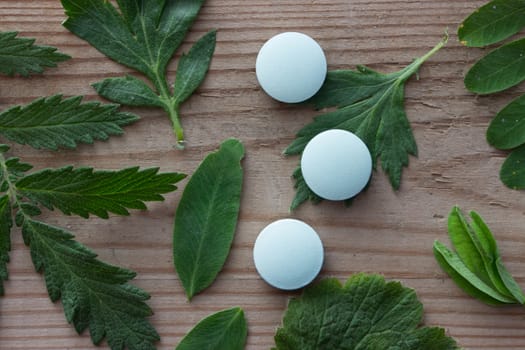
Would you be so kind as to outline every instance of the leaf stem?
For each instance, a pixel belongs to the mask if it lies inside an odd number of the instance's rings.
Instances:
[[[16,189],[16,187],[12,182],[10,178],[10,175],[6,164],[6,160],[3,153],[1,151],[0,154],[0,169],[7,184],[8,184],[8,188],[7,193],[11,204],[20,207]]]
[[[404,74],[400,75],[399,81],[404,81],[414,74],[414,72],[418,70],[421,65],[438,51],[447,43],[449,38],[448,28],[444,33],[442,40],[431,50],[424,55],[418,58],[411,64],[406,68]]]

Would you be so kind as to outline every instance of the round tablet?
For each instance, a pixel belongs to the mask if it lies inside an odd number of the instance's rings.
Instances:
[[[304,179],[309,188],[320,197],[330,200],[345,200],[353,197],[363,190],[370,178],[372,170],[372,160],[371,155],[365,143],[353,133],[344,130],[334,129],[320,133],[311,140],[304,149],[301,160],[301,168]]]
[[[256,240],[253,251],[255,267],[263,279],[269,284],[277,288],[285,290],[294,290],[306,286],[317,276],[321,269],[324,255],[322,242],[312,227],[301,221],[293,219],[282,219],[272,223],[263,229]]]
[[[327,71],[327,64],[323,50],[315,40],[305,34],[294,32],[286,32],[274,36],[263,45],[259,52],[256,62],[256,74],[260,85],[267,94],[279,101],[289,103],[296,103],[304,101],[313,96],[321,87],[326,77]]]

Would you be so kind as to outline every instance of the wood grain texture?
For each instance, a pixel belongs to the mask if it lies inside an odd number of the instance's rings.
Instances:
[[[306,221],[318,231],[326,246],[326,261],[321,276],[333,276],[343,279],[358,271],[377,272],[415,288],[425,307],[425,324],[443,326],[466,349],[525,349],[525,310],[519,307],[491,308],[463,294],[440,269],[431,254],[434,239],[446,240],[446,216],[453,205],[480,212],[495,232],[505,261],[521,285],[525,286],[525,193],[507,190],[497,178],[505,153],[493,149],[485,142],[485,131],[492,116],[513,97],[525,91],[523,85],[503,94],[479,98],[464,90],[462,79],[469,65],[485,51],[463,48],[454,33],[462,18],[485,1],[475,0],[301,0],[208,0],[183,47],[184,51],[209,29],[218,28],[218,44],[209,75],[200,90],[185,104],[182,112],[188,147],[183,153],[175,149],[169,120],[160,110],[132,109],[144,119],[126,129],[126,135],[72,151],[46,152],[15,145],[11,151],[39,168],[69,164],[113,168],[135,165],[160,167],[165,171],[193,172],[201,160],[227,137],[238,137],[246,144],[245,181],[240,220],[233,249],[223,272],[213,286],[188,304],[172,265],[171,242],[173,215],[181,192],[170,194],[165,202],[149,205],[149,211],[106,220],[64,217],[56,213],[44,213],[45,220],[71,228],[79,240],[96,251],[103,260],[138,271],[134,283],[151,293],[152,321],[162,337],[158,349],[173,349],[186,332],[200,319],[214,311],[237,305],[245,309],[249,325],[248,350],[269,349],[287,302],[294,293],[279,292],[265,284],[256,273],[252,260],[252,245],[259,231],[271,221],[290,216]],[[298,160],[280,155],[297,130],[310,121],[316,113],[308,108],[279,104],[264,94],[257,84],[254,69],[256,54],[265,40],[282,31],[300,31],[315,37],[326,51],[330,69],[351,68],[360,63],[385,72],[398,70],[433,47],[448,26],[452,35],[449,44],[422,67],[419,80],[413,79],[407,84],[406,107],[419,148],[419,158],[411,158],[409,168],[404,172],[400,191],[394,193],[382,172],[375,173],[370,188],[348,209],[338,203],[306,204],[292,214],[287,211],[294,194],[290,176]],[[53,93],[86,94],[88,99],[98,99],[90,84],[103,78],[131,72],[127,68],[113,62],[60,26],[64,15],[58,0],[0,0],[0,30],[19,30],[23,35],[37,37],[37,43],[55,45],[74,58],[41,76],[26,79],[0,77],[0,109]],[[15,229],[5,297],[0,300],[0,350],[93,349],[87,333],[79,337],[65,321],[61,305],[50,303],[41,275],[35,273],[19,232]],[[168,68],[172,80],[175,75],[175,64]]]

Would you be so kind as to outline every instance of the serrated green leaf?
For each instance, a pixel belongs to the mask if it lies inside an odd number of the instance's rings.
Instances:
[[[500,149],[511,149],[519,146],[525,143],[525,95],[523,95],[514,100],[502,109],[491,122],[487,131],[487,141],[493,146]]]
[[[295,181],[294,188],[296,189],[296,193],[290,207],[290,211],[293,211],[299,207],[303,203],[309,200],[316,204],[322,201],[323,199],[317,195],[310,189],[306,183],[302,174],[301,168],[299,165],[294,172],[292,176]]]
[[[111,59],[135,69],[145,75],[155,87],[156,100],[149,90],[144,89],[146,85],[135,81],[131,84],[128,80],[121,78],[103,81],[95,86],[103,96],[114,101],[132,105],[157,106],[161,107],[169,114],[180,148],[184,147],[184,134],[179,118],[179,107],[199,85],[207,71],[215,46],[215,35],[210,33],[196,43],[188,56],[182,56],[177,75],[176,91],[171,91],[166,78],[166,68],[174,53],[180,45],[199,12],[205,0],[117,0],[118,9],[110,1],[91,0],[60,0],[68,17],[64,24],[67,29],[88,42]],[[134,99],[129,95],[133,91]]]
[[[525,78],[525,69],[522,68],[525,66],[525,38],[523,38],[504,45],[492,51],[474,64],[468,72],[464,81],[466,88],[473,92],[480,94],[489,94],[505,90],[522,82]]]
[[[415,73],[424,62],[447,42],[448,36],[423,57],[417,59],[410,65],[398,72],[387,74],[382,74],[360,65],[357,71],[347,70],[333,71],[329,72],[324,84],[320,90],[310,101],[317,108],[323,108],[337,106],[338,110],[320,115],[310,124],[304,127],[297,133],[297,137],[285,151],[286,155],[301,154],[309,141],[321,132],[331,129],[340,129],[352,132],[361,138],[365,143],[370,151],[374,163],[379,157],[383,169],[388,176],[391,184],[395,190],[399,189],[403,167],[407,166],[409,160],[408,155],[417,155],[417,148],[408,119],[404,110],[404,89],[406,81]],[[295,207],[307,198],[312,198],[301,182],[301,177],[295,176],[298,182],[297,187],[304,190],[294,200],[292,207]]]
[[[491,305],[510,304],[515,303],[515,300],[500,293],[491,286],[488,285],[472,272],[464,263],[459,256],[450,250],[440,242],[436,241],[434,244],[434,253],[438,262],[442,268],[454,281],[458,286],[471,296]]]
[[[443,328],[417,328],[422,319],[423,308],[414,291],[404,287],[398,282],[386,282],[382,276],[376,275],[357,274],[351,277],[343,287],[337,279],[326,279],[305,289],[301,296],[290,301],[283,319],[283,326],[277,330],[275,338],[276,350],[330,350],[334,349],[361,350],[399,349],[408,350],[455,350],[459,348],[453,339],[445,336]]]
[[[174,99],[180,104],[187,100],[201,84],[205,77],[208,71],[215,48],[216,38],[216,31],[211,31],[198,40],[190,50],[187,55],[183,55],[180,60],[178,66],[176,79],[174,85]]]
[[[503,164],[500,171],[500,178],[503,183],[508,187],[512,189],[525,189],[525,145],[522,145],[511,152],[510,154]]]
[[[245,345],[247,334],[247,324],[245,319],[243,310],[237,307],[218,312],[203,319],[185,336],[175,350],[243,350]]]
[[[240,162],[244,156],[244,147],[240,141],[230,138],[222,143],[219,150],[207,156],[192,176],[185,189],[176,212],[173,236],[173,247],[174,265],[189,299],[210,285],[222,268],[228,256],[235,233],[240,206],[240,202],[243,178],[243,171]]]
[[[465,45],[472,47],[480,47],[496,43],[507,38],[520,31],[525,25],[525,1],[521,0],[494,0],[482,6],[465,19],[459,28],[458,33],[459,40]]]
[[[142,170],[136,167],[115,171],[97,171],[90,168],[75,168],[69,166],[57,169],[46,169],[29,175],[16,182],[16,188],[19,194],[50,209],[57,208],[67,215],[75,214],[87,218],[91,214],[104,218],[108,218],[108,212],[120,215],[129,215],[128,209],[146,209],[145,201],[161,201],[165,199],[160,195],[173,191],[177,188],[174,184],[185,178],[185,174],[173,173],[158,174],[158,168],[153,168]]]
[[[55,150],[59,147],[74,148],[80,143],[92,143],[96,140],[106,140],[112,135],[120,135],[124,132],[121,127],[136,121],[138,117],[130,113],[118,112],[118,105],[103,105],[98,102],[91,102],[81,103],[82,97],[63,98],[60,94],[49,97],[40,98],[27,105],[13,107],[0,114],[0,135],[14,142],[29,145],[37,149],[48,149]]]
[[[70,59],[70,56],[58,52],[56,48],[48,46],[39,46],[34,44],[35,39],[17,37],[18,32],[0,32],[0,73],[11,75],[18,74],[25,77],[35,73],[42,73],[46,67],[56,67],[57,63]]]
[[[141,80],[129,75],[121,78],[109,78],[97,83],[93,84],[93,86],[100,96],[117,103],[132,106],[149,106],[164,107],[158,96],[150,87]]]
[[[0,197],[0,296],[4,296],[4,290],[3,281],[6,281],[8,278],[8,274],[7,265],[9,261],[9,253],[11,249],[11,245],[10,232],[13,224],[12,220],[11,211],[11,206],[10,201],[8,195],[4,195]]]
[[[134,272],[106,264],[96,259],[96,255],[87,248],[73,240],[74,236],[64,229],[46,224],[26,217],[23,222],[22,230],[26,244],[30,247],[32,260],[36,270],[43,273],[50,298],[54,302],[61,299],[67,321],[71,323],[79,334],[89,327],[93,344],[99,344],[105,337],[112,350],[121,350],[125,348],[132,350],[155,350],[154,343],[159,340],[158,334],[146,319],[152,312],[145,302],[150,297],[146,292],[126,283],[136,276]]]

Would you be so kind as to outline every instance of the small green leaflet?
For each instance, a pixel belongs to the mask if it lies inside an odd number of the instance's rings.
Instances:
[[[8,260],[10,231],[13,215],[17,226],[21,228],[25,244],[30,248],[32,260],[36,270],[43,273],[48,293],[53,302],[61,300],[67,321],[80,333],[89,328],[93,344],[100,344],[105,338],[112,350],[153,350],[160,337],[146,318],[153,313],[145,301],[150,298],[146,292],[127,283],[136,276],[134,272],[101,262],[91,250],[74,240],[73,234],[65,229],[44,223],[35,219],[42,212],[37,205],[42,205],[50,209],[57,208],[66,214],[76,214],[87,218],[91,213],[107,219],[109,212],[128,216],[128,209],[145,209],[145,201],[164,200],[161,195],[176,189],[175,184],[186,176],[175,173],[159,174],[157,168],[141,170],[134,168],[111,171],[97,171],[90,168],[80,168],[66,167],[58,169],[44,169],[31,174],[25,174],[33,167],[15,158],[4,158],[10,147],[0,144],[0,190],[7,193],[0,198],[0,259],[0,291],[3,291],[1,282],[7,278],[6,264]]]
[[[487,140],[493,146],[500,149],[514,149],[504,163],[500,172],[500,177],[503,183],[510,188],[517,189],[525,189],[525,94],[511,102],[498,113],[487,130]],[[464,20],[458,31],[458,35],[463,44],[470,46],[484,46],[496,43],[509,37],[518,32],[525,27],[525,0],[494,0],[481,7]],[[473,65],[465,77],[465,85],[470,91],[480,94],[489,94],[505,90],[522,82],[525,78],[525,37],[513,41],[493,50]]]
[[[363,140],[368,147],[374,161],[379,158],[383,169],[389,177],[392,187],[397,190],[400,184],[403,167],[408,165],[408,154],[417,156],[417,148],[408,119],[404,110],[404,89],[406,81],[418,71],[419,67],[448,41],[448,34],[434,48],[422,57],[418,58],[411,64],[398,72],[386,74],[379,73],[364,66],[358,66],[356,71],[348,70],[330,71],[322,88],[310,101],[318,109],[337,106],[338,110],[319,115],[314,121],[303,128],[297,133],[297,137],[284,152],[287,156],[301,154],[309,141],[321,132],[331,129],[341,129],[353,132]],[[310,190],[303,179],[300,168],[292,174],[296,181],[295,186],[297,190],[296,196],[291,206],[292,211],[309,198],[318,203],[321,199]]]
[[[481,7],[465,19],[458,29],[458,36],[462,44],[471,47],[480,47],[490,45],[501,41],[519,32],[525,25],[525,1],[521,0],[494,0]]]
[[[481,217],[475,212],[469,213],[473,222],[468,223],[458,207],[454,207],[449,215],[448,224],[449,236],[456,252],[449,249],[439,241],[434,242],[434,254],[438,262],[445,272],[447,272],[457,285],[470,295],[490,305],[515,304],[525,304],[525,296],[519,286],[503,264],[497,244],[490,230]]]
[[[139,119],[135,114],[118,112],[118,105],[110,104],[103,105],[98,102],[91,102],[81,103],[83,98],[79,96],[67,98],[63,98],[60,94],[54,96],[37,99],[25,106],[15,106],[0,113],[0,135],[14,142],[22,144],[27,144],[36,149],[47,149],[56,150],[60,147],[71,148],[76,148],[78,143],[86,143],[91,144],[96,140],[106,140],[112,135],[120,135],[124,133],[121,127],[132,123]]]
[[[101,96],[123,105],[161,107],[169,114],[179,145],[181,149],[185,146],[184,134],[179,119],[179,110],[182,103],[190,97],[203,81],[209,68],[215,48],[216,38],[216,31],[211,31],[198,40],[187,54],[183,55],[178,64],[176,80],[172,86],[167,82],[166,69],[175,52],[180,46],[199,12],[205,0],[117,0],[118,10],[110,1],[92,0],[61,0],[67,16],[64,26],[73,33],[88,42],[108,57],[145,75],[155,89],[139,79],[131,76],[106,79],[93,85]]]
[[[18,74],[25,77],[35,73],[42,73],[46,67],[56,67],[57,63],[70,59],[70,56],[58,52],[56,48],[48,46],[38,46],[34,44],[35,39],[23,38],[17,37],[18,32],[0,32],[0,73],[8,75],[13,75]]]
[[[243,309],[236,307],[230,309],[224,310],[207,317],[199,322],[182,340],[180,344],[176,347],[176,350],[243,350],[246,342],[247,334],[247,324],[245,319]]]
[[[392,349],[415,350],[460,350],[455,341],[445,335],[444,329],[435,327],[418,327],[423,318],[423,308],[414,290],[404,287],[398,282],[386,282],[382,276],[376,275],[358,274],[353,276],[343,285],[336,279],[330,278],[306,288],[301,296],[290,301],[283,319],[283,326],[277,330],[275,337],[276,350],[327,350],[340,349],[353,350]]]
[[[189,299],[209,286],[215,279],[225,263],[232,245],[238,219],[243,179],[243,170],[240,163],[244,155],[244,147],[241,142],[235,139],[228,139],[222,143],[219,150],[207,156],[192,176],[185,189],[176,212],[173,236],[173,247],[174,265]]]

